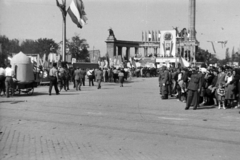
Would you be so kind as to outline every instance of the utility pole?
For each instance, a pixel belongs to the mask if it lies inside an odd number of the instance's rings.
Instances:
[[[62,45],[62,54],[63,58],[62,61],[66,61],[66,55],[65,57],[66,51],[66,13],[67,15],[66,8],[66,0],[62,0],[62,4],[59,3],[58,0],[56,0],[56,3],[60,10],[61,10],[63,19],[62,26],[62,40],[63,44]]]

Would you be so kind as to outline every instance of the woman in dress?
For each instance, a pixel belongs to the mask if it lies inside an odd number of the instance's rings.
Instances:
[[[225,91],[226,89],[225,95],[225,99],[227,103],[227,108],[231,108],[233,107],[233,103],[236,97],[235,96],[235,92],[236,86],[234,82],[235,70],[234,72],[231,68],[228,72],[226,77],[225,80],[226,84],[225,82]]]

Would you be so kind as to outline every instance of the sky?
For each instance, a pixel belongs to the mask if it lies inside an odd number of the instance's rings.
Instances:
[[[82,38],[86,39],[90,46],[89,50],[96,49],[100,50],[102,56],[106,55],[106,40],[109,34],[108,29],[112,28],[116,37],[118,40],[141,41],[142,37],[142,31],[172,30],[172,27],[188,28],[188,10],[189,0],[83,0],[88,19],[87,24],[82,29],[78,28],[71,20],[68,15],[66,24],[67,28],[67,40],[78,34]],[[6,36],[11,39],[15,39],[23,40],[27,39],[50,38],[58,42],[62,41],[62,16],[61,12],[57,6],[55,0],[0,0],[0,34]],[[221,59],[225,57],[226,48],[230,49],[230,55],[234,47],[235,53],[240,47],[240,0],[196,0],[196,23],[197,39],[200,43],[200,47],[214,53],[211,45],[208,41],[228,41],[225,49],[220,44],[215,44],[216,56]],[[70,4],[71,0],[67,0],[67,5]],[[131,52],[135,51],[131,48]]]

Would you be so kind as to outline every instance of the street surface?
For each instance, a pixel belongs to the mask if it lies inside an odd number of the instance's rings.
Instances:
[[[35,88],[34,95],[28,96],[23,94],[12,98],[0,97],[0,160],[58,160],[62,159],[77,160],[240,160],[240,118],[239,109],[235,109],[219,110],[210,106],[196,110],[191,110],[184,111],[185,103],[179,102],[175,99],[161,100],[159,95],[158,78],[134,78],[132,81],[125,83],[123,88],[119,84],[111,83],[102,83],[102,89],[98,90],[96,85],[93,87],[86,86],[82,87],[82,91],[75,91],[71,84],[69,92],[62,91],[58,96],[53,89],[52,97],[48,95],[48,86],[42,86]]]

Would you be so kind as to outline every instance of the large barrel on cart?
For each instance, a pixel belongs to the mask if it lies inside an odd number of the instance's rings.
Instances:
[[[20,52],[13,57],[11,61],[12,67],[14,70],[16,76],[14,80],[14,87],[15,93],[20,93],[18,94],[25,93],[31,93],[31,95],[34,91],[34,88],[37,87],[37,82],[35,82],[33,68],[34,70],[33,65],[31,62],[30,58],[24,54],[25,53]]]

